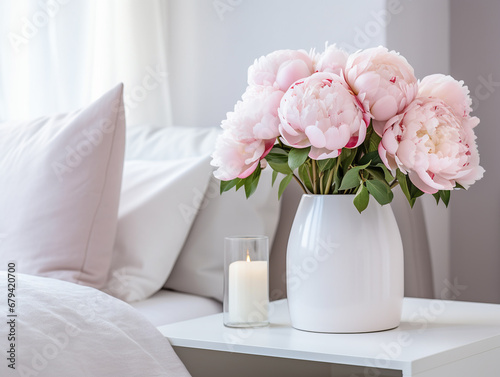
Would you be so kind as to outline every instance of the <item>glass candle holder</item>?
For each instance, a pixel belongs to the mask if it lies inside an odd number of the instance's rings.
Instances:
[[[225,248],[224,253],[225,257],[224,270],[224,294],[223,311],[224,325],[231,327],[257,327],[269,325],[268,311],[269,303],[269,285],[268,281],[269,249],[267,236],[236,236],[225,238]]]

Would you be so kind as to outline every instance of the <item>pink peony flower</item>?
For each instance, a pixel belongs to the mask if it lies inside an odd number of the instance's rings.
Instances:
[[[394,116],[402,112],[406,107],[416,96],[418,88],[414,70],[404,57],[393,51],[389,51],[384,46],[359,51],[349,56],[346,64],[345,77],[347,82],[363,104],[370,112],[374,120],[373,125],[376,132],[381,135],[385,122]]]
[[[448,75],[438,74],[433,74],[423,78],[419,83],[418,90],[418,97],[432,97],[439,98],[452,108],[457,116],[468,117],[471,111],[471,107],[472,101],[469,95],[469,91],[467,86],[464,86],[464,82],[455,80],[454,78]]]
[[[222,122],[223,133],[217,140],[216,147],[211,164],[219,168],[214,173],[215,177],[222,180],[230,180],[237,177],[245,178],[254,172],[260,160],[264,158],[273,146],[279,133],[279,124],[278,109],[283,92],[272,87],[260,86],[256,87],[248,87],[242,97],[242,101],[238,101],[235,106],[234,111],[227,114],[227,119]]]
[[[279,131],[285,143],[296,148],[305,148],[311,146],[309,157],[319,160],[336,157],[341,153],[343,147],[352,148],[359,146],[364,140],[369,122],[369,116],[347,85],[342,77],[331,73],[321,72],[302,80],[296,81],[283,96],[278,113],[281,120]]]
[[[292,83],[299,79],[310,76],[313,72],[313,63],[311,58],[304,50],[278,50],[256,60],[253,65],[248,68],[248,84],[251,86],[259,85],[272,86],[284,92],[289,88]]]
[[[387,167],[393,169],[400,168],[421,191],[428,193],[434,193],[440,190],[451,190],[458,183],[467,188],[482,177],[484,170],[479,164],[479,158],[473,129],[479,122],[479,118],[457,116],[449,106],[440,99],[428,97],[418,98],[410,104],[404,113],[394,117],[387,122],[379,148],[379,154]]]
[[[224,132],[217,139],[215,151],[212,156],[211,165],[219,168],[213,173],[217,179],[227,181],[237,178],[245,178],[251,175],[255,170],[260,161],[267,155],[274,145],[274,140],[252,140],[238,141],[228,132]]]
[[[335,44],[328,46],[327,44],[324,52],[315,58],[316,63],[315,68],[317,72],[328,72],[333,73],[339,75],[343,75],[348,57],[348,53],[341,49],[337,48]]]
[[[259,86],[254,87],[248,87],[242,98],[243,101],[237,103],[233,113],[229,113],[227,121],[222,123],[222,128],[232,128],[236,125],[242,125],[238,129],[252,131],[248,138],[263,139],[275,139],[279,134],[279,127],[280,121],[278,115],[278,109],[284,92],[273,87]]]

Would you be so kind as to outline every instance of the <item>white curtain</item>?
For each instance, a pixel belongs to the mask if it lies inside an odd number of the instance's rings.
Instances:
[[[125,83],[125,103],[128,125],[150,123],[162,126],[170,126],[172,122],[167,69],[167,1],[161,0],[21,0],[0,2],[0,32],[2,36],[0,44],[0,120],[27,118],[58,112],[68,111],[84,106],[98,97],[119,82]]]

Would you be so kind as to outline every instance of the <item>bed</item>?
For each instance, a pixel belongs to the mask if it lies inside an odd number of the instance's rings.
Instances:
[[[242,192],[219,196],[219,184],[213,177],[209,158],[220,130],[216,127],[209,129],[147,125],[127,128],[123,103],[123,85],[118,85],[86,108],[69,113],[22,121],[9,121],[0,124],[0,268],[0,289],[5,298],[11,293],[10,302],[2,299],[1,312],[12,332],[2,338],[3,350],[13,357],[2,367],[0,375],[45,376],[188,376],[188,373],[156,326],[219,312],[222,308],[223,239],[225,235],[246,233],[267,234],[272,240],[278,223],[279,207],[276,190],[270,186],[271,174],[264,174],[263,190],[247,201]]]
[[[1,367],[1,376],[46,376],[50,377],[85,376],[163,376],[186,377],[190,375],[172,350],[169,343],[146,318],[128,304],[96,289],[52,278],[4,272],[0,272],[0,290],[6,294],[10,290],[12,294],[11,300],[1,300],[1,307],[8,330],[2,340],[3,350],[7,352],[7,359]]]

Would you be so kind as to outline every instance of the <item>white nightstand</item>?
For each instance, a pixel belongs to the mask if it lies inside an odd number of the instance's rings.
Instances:
[[[235,329],[224,327],[221,314],[163,326],[158,328],[169,340],[194,377],[249,376],[309,376],[352,377],[379,376],[428,377],[451,377],[500,376],[500,305],[437,300],[405,298],[401,325],[396,329],[382,332],[359,334],[325,334],[304,332],[291,328],[286,299],[271,304],[270,327],[251,329]]]

